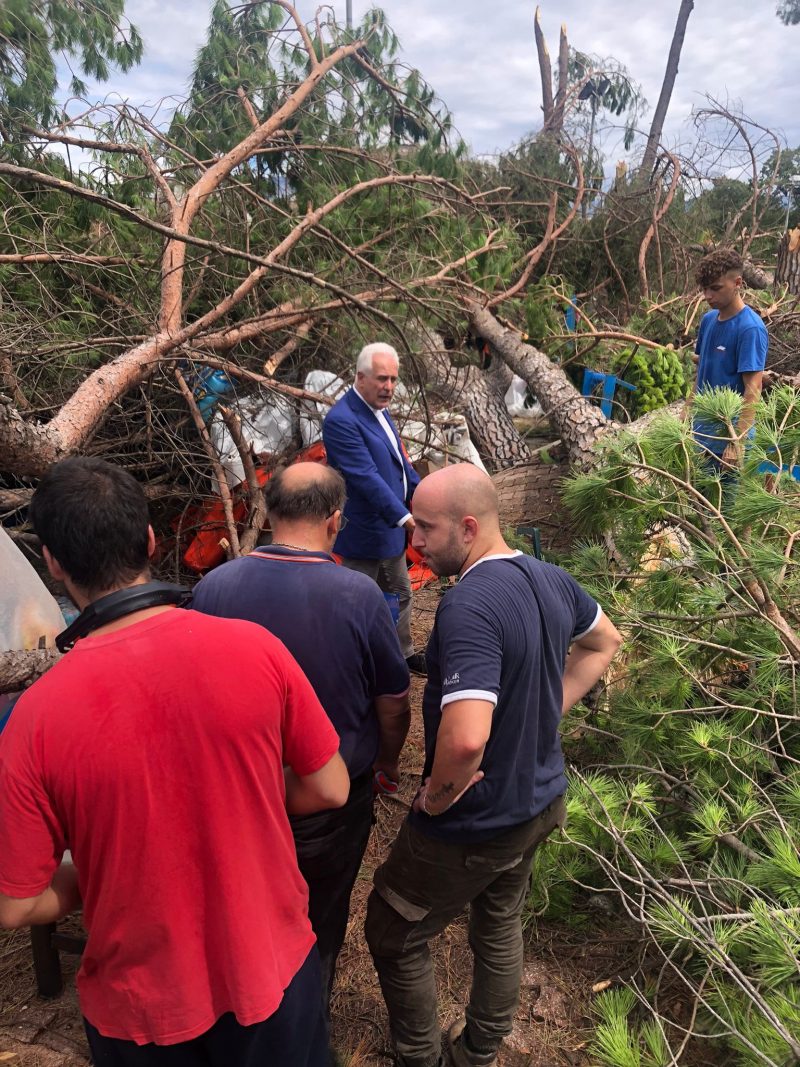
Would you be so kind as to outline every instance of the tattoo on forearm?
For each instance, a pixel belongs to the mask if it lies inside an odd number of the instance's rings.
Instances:
[[[442,785],[436,792],[427,792],[427,801],[432,804],[434,804],[444,799],[454,792],[455,788],[454,783],[450,782]]]

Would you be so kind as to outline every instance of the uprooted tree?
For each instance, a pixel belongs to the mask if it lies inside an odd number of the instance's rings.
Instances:
[[[578,515],[594,519],[574,566],[628,633],[627,657],[606,694],[572,721],[573,844],[556,853],[537,884],[578,914],[583,886],[610,892],[643,933],[642,982],[630,985],[639,1007],[623,995],[602,1002],[596,1059],[614,1066],[675,1064],[701,1040],[744,1065],[797,1063],[797,789],[796,672],[800,654],[796,569],[797,493],[786,476],[766,488],[756,461],[797,461],[797,398],[782,390],[766,402],[758,439],[731,515],[721,506],[720,485],[696,464],[684,427],[651,413],[683,395],[691,366],[685,352],[701,311],[691,286],[691,259],[720,242],[733,243],[758,261],[775,242],[780,147],[757,125],[713,101],[696,116],[705,154],[685,159],[657,148],[642,184],[621,170],[604,192],[591,134],[573,108],[600,69],[577,68],[564,32],[555,81],[539,30],[545,128],[490,165],[467,159],[445,110],[418,73],[400,67],[396,39],[378,11],[350,34],[329,20],[306,26],[286,0],[235,7],[218,0],[186,103],[168,118],[117,103],[56,119],[41,55],[42,82],[28,100],[0,83],[5,153],[0,165],[0,456],[0,511],[24,509],[35,479],[57,457],[81,451],[116,459],[137,473],[175,541],[213,472],[224,500],[231,552],[248,551],[263,521],[263,500],[234,402],[221,410],[245,469],[249,519],[237,528],[226,483],[192,388],[206,368],[224,370],[239,397],[256,391],[293,405],[331,401],[304,388],[306,370],[320,368],[346,375],[359,345],[382,337],[398,347],[418,412],[462,411],[484,459],[496,471],[536,461],[502,400],[514,372],[539,400],[569,467],[583,475],[568,493]],[[798,314],[754,272],[780,370],[797,375]],[[576,388],[576,367],[611,371],[639,385],[635,401],[617,402],[612,420]],[[135,61],[137,37],[127,30],[127,49],[114,56],[114,35],[98,38],[109,59]],[[49,5],[61,17],[75,19],[85,5]],[[121,3],[93,4],[118,26]],[[69,46],[77,56],[86,41],[71,22]],[[715,399],[729,419],[736,401]],[[689,1014],[672,1010],[677,989]],[[7,662],[18,685],[25,667]]]
[[[612,371],[638,366],[653,383],[653,407],[672,398],[648,370],[666,360],[678,391],[683,374],[669,350],[691,332],[697,305],[679,298],[676,316],[607,327],[592,320],[609,312],[615,285],[626,302],[689,283],[675,209],[686,167],[674,156],[662,155],[659,176],[645,193],[617,182],[602,211],[582,220],[585,151],[569,140],[579,129],[570,110],[593,71],[570,80],[565,58],[557,77],[570,88],[555,129],[546,122],[545,136],[483,170],[465,160],[447,113],[417,72],[400,69],[396,40],[378,11],[350,34],[330,22],[307,28],[286,0],[234,9],[220,0],[198,60],[188,100],[168,121],[125,105],[106,105],[43,127],[41,108],[20,109],[6,125],[15,135],[13,162],[0,162],[5,229],[0,261],[3,337],[0,347],[0,447],[9,483],[0,501],[15,508],[28,478],[36,478],[54,459],[83,449],[122,459],[146,478],[151,495],[181,502],[200,494],[211,467],[225,502],[231,552],[251,547],[263,518],[263,504],[234,406],[222,413],[240,452],[250,492],[250,517],[239,546],[229,494],[192,395],[191,381],[203,367],[224,369],[242,393],[257,389],[293,400],[330,401],[303,390],[299,367],[344,370],[358,344],[382,335],[399,347],[423,411],[432,404],[462,411],[489,466],[500,470],[530,456],[502,401],[512,369],[538,398],[571,462],[586,467],[610,422],[580,394],[560,364],[593,362]],[[605,255],[586,261],[580,247],[600,240]],[[574,298],[564,274],[589,283],[589,291]],[[562,312],[571,305],[578,319],[576,332],[564,331]],[[70,163],[76,151],[85,160],[77,172]],[[482,356],[465,342],[477,338]]]

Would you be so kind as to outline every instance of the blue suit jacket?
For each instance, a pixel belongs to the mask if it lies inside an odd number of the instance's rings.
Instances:
[[[406,548],[406,530],[396,524],[410,509],[411,496],[419,482],[419,477],[401,451],[402,460],[397,454],[374,413],[351,388],[330,410],[323,423],[323,438],[329,463],[340,471],[345,478],[348,497],[344,512],[349,522],[337,539],[333,551],[347,558],[368,559],[381,559],[400,555]],[[387,411],[388,421],[400,445],[399,434]],[[407,491],[404,495],[403,476],[404,468],[407,481]]]

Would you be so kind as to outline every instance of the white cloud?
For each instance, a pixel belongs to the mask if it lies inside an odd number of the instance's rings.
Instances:
[[[458,129],[477,153],[503,149],[537,127],[541,120],[541,94],[533,31],[534,0],[506,0],[492,4],[480,0],[383,0],[382,5],[403,46],[403,59],[420,70],[453,112]],[[687,122],[693,107],[702,106],[707,93],[719,99],[740,99],[746,114],[762,124],[784,132],[791,147],[800,143],[800,112],[796,105],[796,51],[800,29],[784,27],[775,16],[773,0],[727,0],[725,6],[698,3],[690,16],[678,77],[665,131],[668,142],[686,142],[692,131]],[[652,113],[658,98],[679,1],[656,0],[635,10],[627,0],[607,0],[602,4],[576,0],[561,0],[557,6],[542,0],[541,19],[555,61],[560,23],[566,23],[571,43],[582,51],[617,58],[642,85]],[[136,103],[153,103],[165,97],[185,94],[195,56],[204,39],[210,5],[182,0],[128,0],[127,13],[145,36],[146,56],[140,68],[98,90],[102,96],[111,89]],[[300,13],[310,19],[317,9],[317,0],[299,0]],[[354,16],[358,20],[370,5],[364,0],[353,0]],[[344,21],[345,0],[335,0],[336,13]]]

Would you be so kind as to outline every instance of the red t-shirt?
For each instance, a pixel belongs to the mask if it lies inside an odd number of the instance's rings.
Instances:
[[[322,768],[338,749],[338,738],[308,682],[282,643],[258,625],[172,609],[112,633],[86,637],[20,699],[0,740],[0,892],[15,898],[35,897],[47,887],[66,847],[71,849],[79,874],[88,939],[78,979],[82,1012],[103,1035],[142,1043],[174,1044],[206,1032],[223,1013],[233,1012],[243,1026],[269,1018],[315,941],[307,915],[307,887],[299,872],[285,807],[284,764],[303,777]]]

